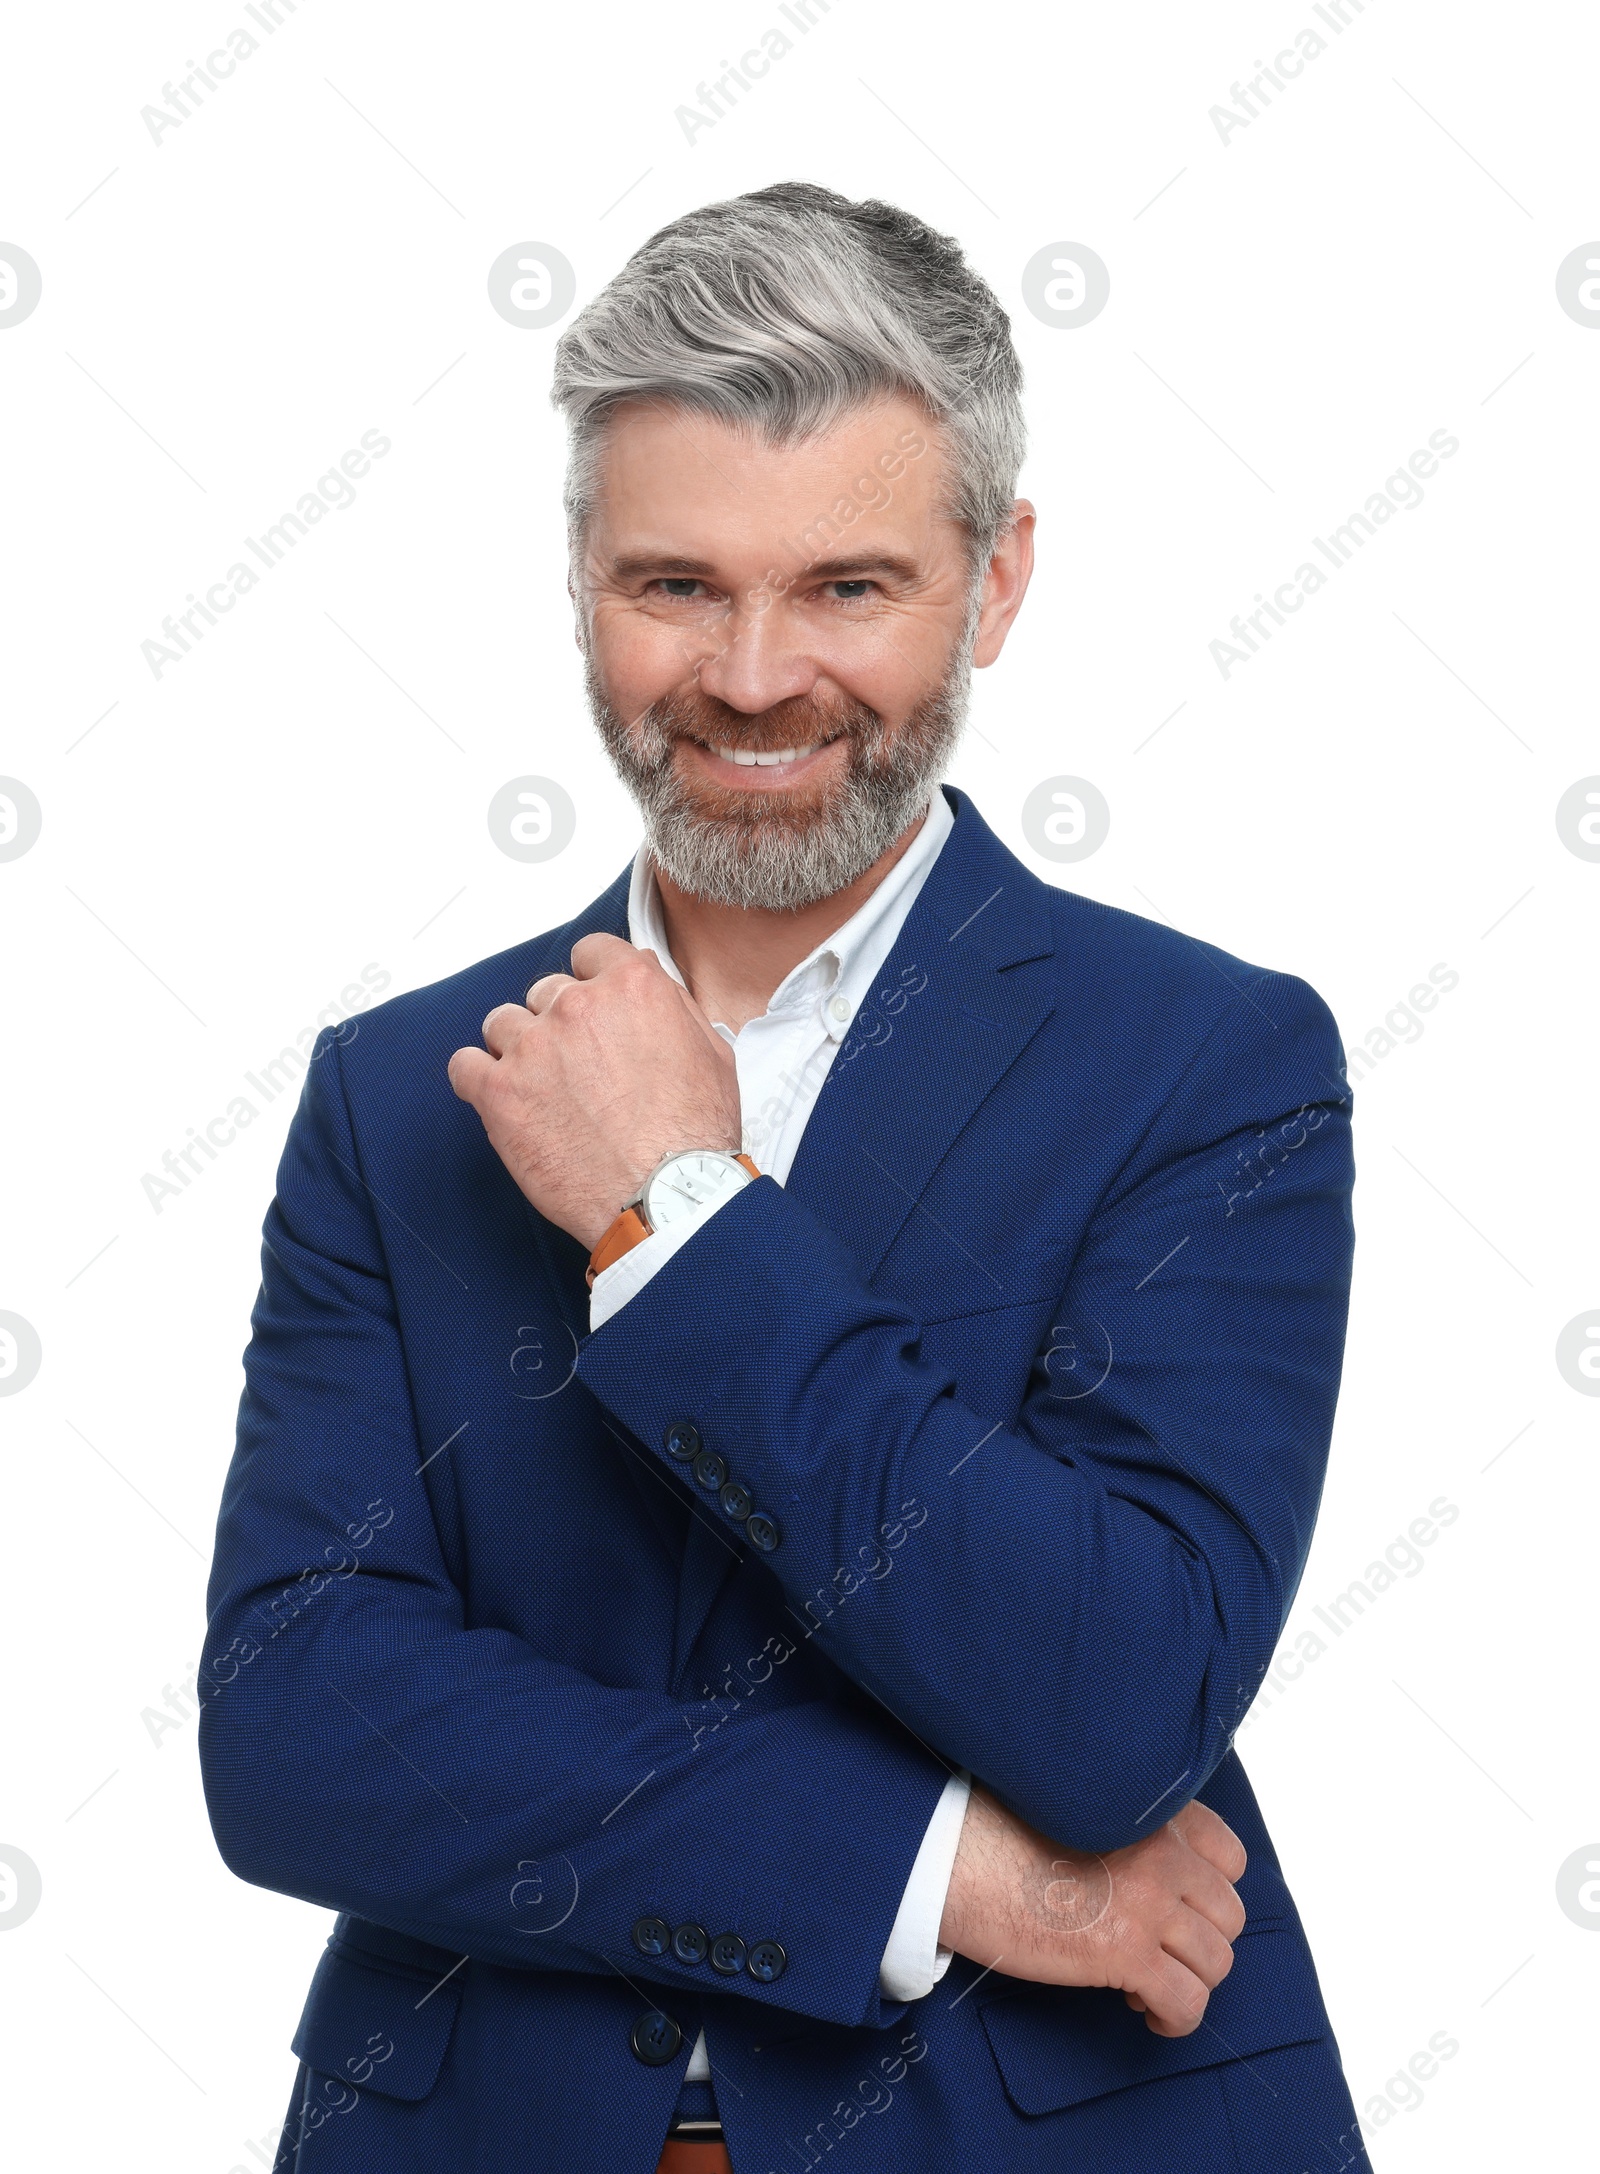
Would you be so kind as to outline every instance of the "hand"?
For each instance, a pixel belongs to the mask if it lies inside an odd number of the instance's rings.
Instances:
[[[483,1022],[486,1050],[463,1048],[453,1054],[447,1070],[454,1092],[477,1109],[492,1145],[536,1210],[591,1249],[660,1159],[678,1151],[715,1148],[738,1152],[741,1136],[740,1102],[734,1053],[682,985],[669,976],[656,957],[608,934],[581,937],[571,953],[573,973],[545,975],[528,990],[524,1005],[502,1004]]]
[[[1154,1835],[1104,1856],[1064,1848],[1019,1820],[985,1789],[973,1785],[939,1933],[942,1944],[1011,1976],[1042,1983],[1118,1988],[1158,2036],[1183,2037],[1199,2027],[1210,1992],[1227,1975],[1246,1913],[1233,1888],[1245,1869],[1246,1852],[1226,1824],[1202,1804],[1192,1802]]]

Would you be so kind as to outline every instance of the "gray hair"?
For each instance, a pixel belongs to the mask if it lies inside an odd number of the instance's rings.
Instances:
[[[564,504],[575,568],[598,489],[608,414],[625,399],[653,398],[715,416],[783,445],[832,427],[853,409],[894,394],[912,397],[939,429],[949,460],[946,511],[964,525],[975,588],[1010,521],[1026,438],[1020,399],[1022,374],[1006,314],[987,283],[966,264],[958,243],[882,200],[853,201],[815,184],[787,182],[694,210],[655,233],[575,319],[557,342],[552,400],[566,415],[571,442]]]

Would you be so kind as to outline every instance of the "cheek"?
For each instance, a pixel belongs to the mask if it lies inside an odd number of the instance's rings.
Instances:
[[[868,622],[825,628],[811,641],[810,654],[821,672],[849,698],[862,703],[895,725],[905,718],[938,678],[944,651],[936,644],[923,642],[919,628],[898,615],[885,613]]]
[[[680,623],[625,606],[603,605],[595,609],[592,622],[592,639],[596,668],[613,705],[629,720],[654,701],[678,689],[692,674],[695,660],[717,644],[718,636],[713,625]]]

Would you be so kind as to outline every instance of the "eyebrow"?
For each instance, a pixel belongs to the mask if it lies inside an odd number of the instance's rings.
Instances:
[[[789,579],[839,580],[879,574],[908,581],[920,578],[921,569],[909,559],[889,554],[842,555],[804,563]],[[716,571],[710,561],[680,556],[639,552],[622,554],[611,561],[612,576],[625,579],[643,575],[669,579],[713,579]]]
[[[611,570],[614,576],[629,578],[643,573],[668,578],[709,578],[713,570],[709,562],[678,556],[640,552],[621,555],[611,560]]]
[[[868,574],[884,574],[894,578],[913,580],[919,577],[921,569],[911,560],[890,554],[839,556],[807,562],[800,571],[805,577],[827,579],[849,579]]]

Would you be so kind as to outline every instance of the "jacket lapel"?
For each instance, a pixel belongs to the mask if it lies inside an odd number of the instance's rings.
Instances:
[[[862,1280],[869,1283],[956,1140],[1054,1008],[1051,998],[1026,977],[1007,979],[1006,968],[1050,954],[1054,947],[1044,887],[994,837],[967,796],[947,787],[957,818],[868,1000],[830,1068],[786,1185],[853,1252]],[[944,1232],[942,1241],[959,1246],[959,1234]]]

